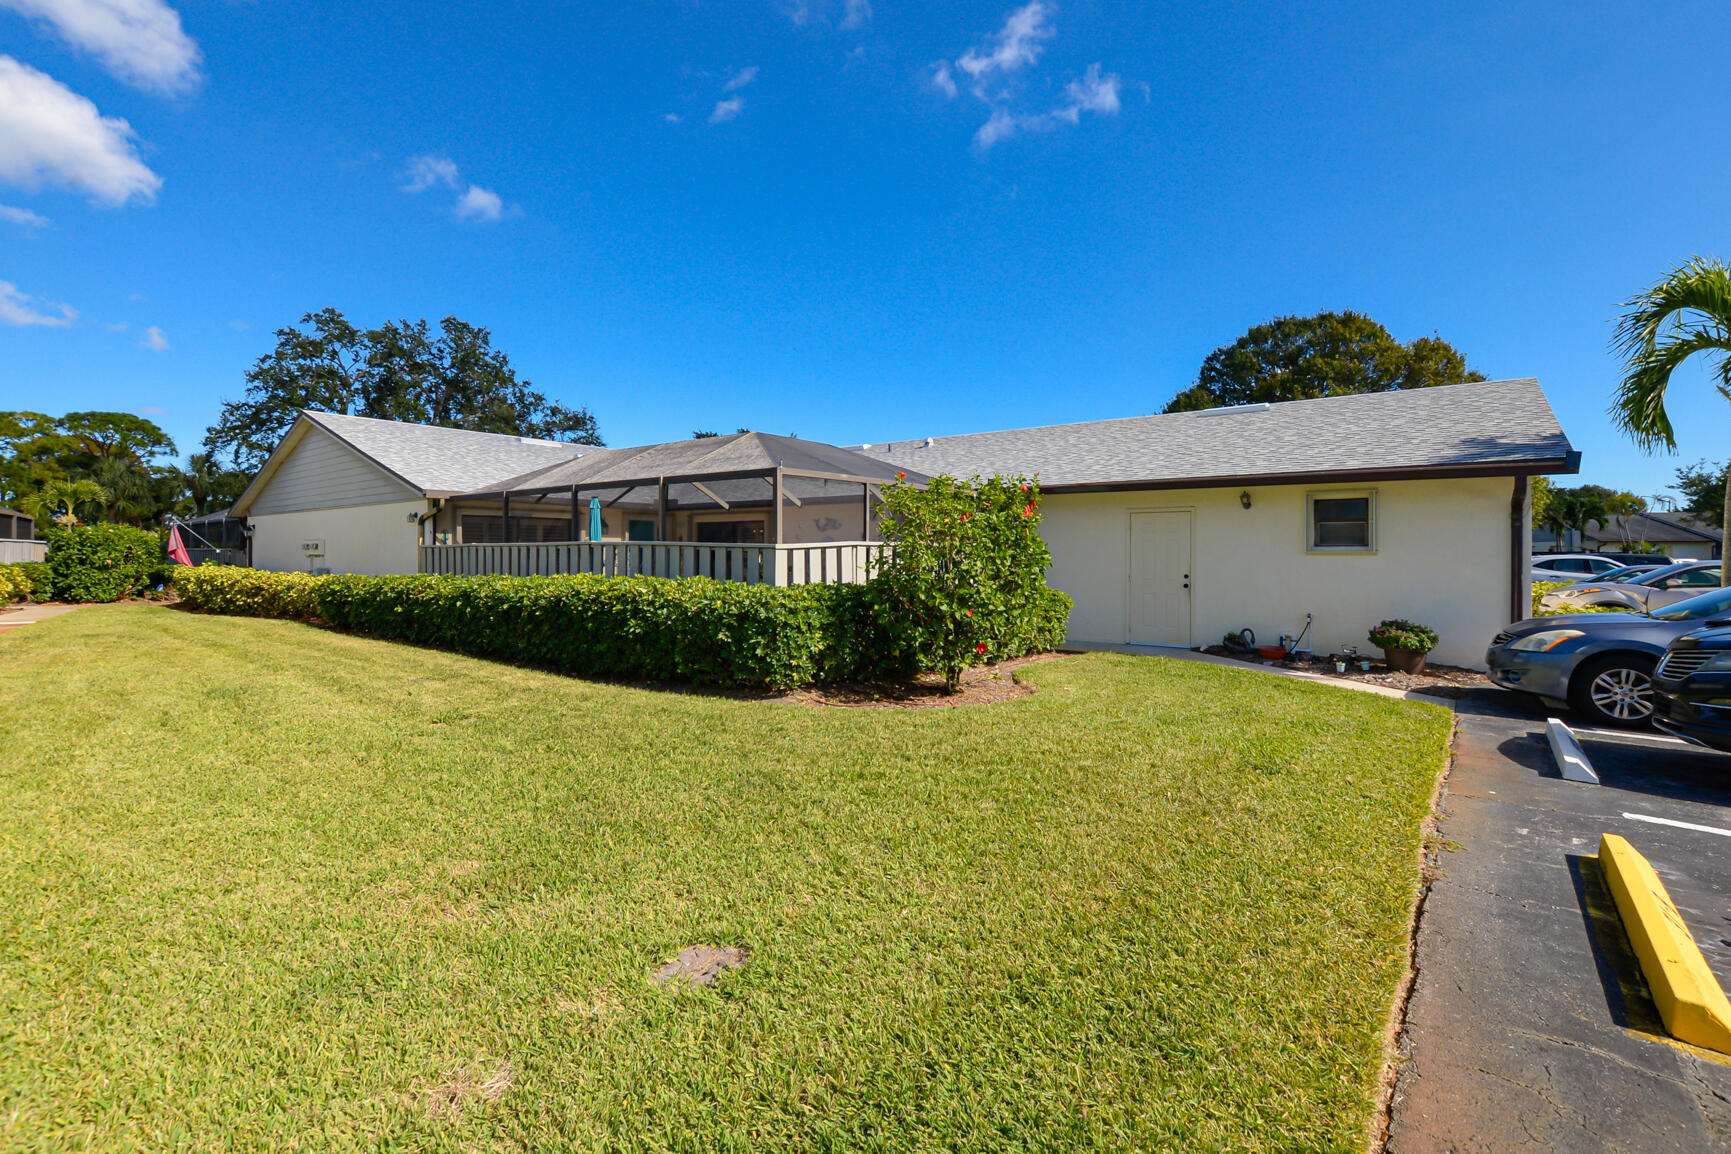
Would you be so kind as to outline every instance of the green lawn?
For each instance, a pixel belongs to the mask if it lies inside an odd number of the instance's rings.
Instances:
[[[895,711],[810,708],[589,683],[284,623],[130,606],[87,608],[0,638],[0,1149],[995,1149],[1361,1150],[1417,877],[1420,827],[1450,730],[1445,710],[1218,667],[1100,654],[1030,666],[1031,698],[984,707]],[[752,957],[710,990],[654,986],[649,971],[690,943],[743,944]]]

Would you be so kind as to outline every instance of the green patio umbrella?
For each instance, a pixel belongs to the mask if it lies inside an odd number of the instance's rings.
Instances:
[[[598,541],[602,539],[603,533],[602,506],[598,497],[592,497],[589,506],[589,540]]]

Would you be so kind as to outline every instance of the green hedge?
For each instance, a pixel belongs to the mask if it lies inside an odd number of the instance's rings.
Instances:
[[[25,585],[25,591],[32,601],[43,602],[52,600],[53,592],[53,583],[51,573],[45,562],[25,562],[9,567]]]
[[[51,577],[53,596],[67,602],[110,602],[131,596],[166,580],[166,564],[157,534],[117,523],[50,527],[45,534],[48,543],[46,563]]]
[[[872,677],[904,677],[918,670],[917,660],[893,656],[865,585],[764,586],[697,578],[603,577],[310,576],[209,565],[177,572],[175,584],[183,603],[196,610],[243,615],[321,619],[338,628],[571,674],[775,689]],[[1004,658],[1054,647],[1062,640],[1069,600],[1060,594],[1023,609],[999,630]]]
[[[194,568],[176,567],[172,580],[177,594],[188,607],[207,612],[231,615],[307,620],[322,616],[313,594],[323,579],[301,572],[276,572],[256,570],[247,567],[206,564]]]

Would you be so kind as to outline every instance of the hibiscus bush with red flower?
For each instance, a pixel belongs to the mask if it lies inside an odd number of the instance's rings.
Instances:
[[[1019,477],[963,480],[940,475],[923,489],[899,482],[884,489],[882,536],[891,546],[867,587],[879,651],[872,662],[886,675],[913,670],[941,672],[953,693],[968,666],[1054,649],[1063,639],[1072,599],[1044,583],[1051,554],[1038,532],[1040,495],[1036,479]]]

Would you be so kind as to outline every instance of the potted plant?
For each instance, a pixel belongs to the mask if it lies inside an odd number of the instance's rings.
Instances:
[[[1391,669],[1408,674],[1422,673],[1426,663],[1426,655],[1438,644],[1439,636],[1432,628],[1403,619],[1388,619],[1381,622],[1368,633],[1370,642],[1384,649],[1385,660]]]

